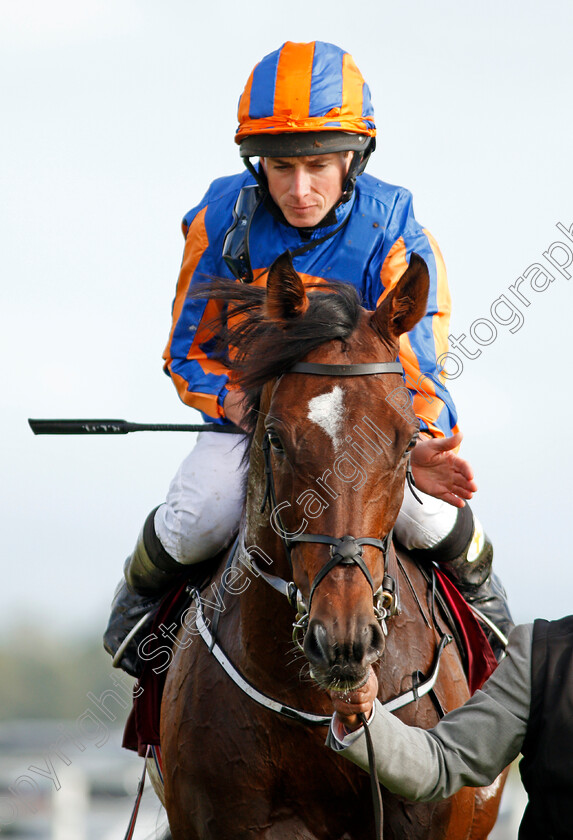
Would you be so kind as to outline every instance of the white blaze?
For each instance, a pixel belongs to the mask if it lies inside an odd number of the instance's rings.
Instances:
[[[344,393],[342,388],[338,385],[333,388],[331,392],[320,395],[310,400],[309,407],[308,419],[318,425],[328,434],[332,441],[335,449],[342,443],[341,437],[343,421],[343,401]]]

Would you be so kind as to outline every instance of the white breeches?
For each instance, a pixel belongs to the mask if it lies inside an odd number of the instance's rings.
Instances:
[[[246,472],[241,463],[245,450],[245,441],[240,435],[203,432],[198,435],[196,445],[182,463],[169,487],[166,502],[158,508],[154,519],[156,532],[165,550],[181,564],[192,564],[207,559],[228,545],[238,529],[244,501]],[[457,509],[444,502],[417,491],[424,504],[419,505],[406,485],[402,506],[394,530],[401,543],[408,548],[431,548],[450,533],[456,523]]]
[[[164,548],[174,559],[183,564],[193,564],[209,558],[228,545],[238,528],[244,502],[245,486],[245,470],[240,466],[245,449],[245,440],[241,435],[212,432],[200,432],[195,446],[180,466],[170,485],[165,503],[159,507],[155,515],[155,530]]]

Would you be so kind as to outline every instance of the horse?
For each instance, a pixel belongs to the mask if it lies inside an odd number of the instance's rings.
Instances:
[[[365,682],[372,667],[379,678],[379,700],[410,699],[395,712],[408,724],[431,728],[443,713],[462,704],[470,696],[462,662],[444,611],[433,601],[427,573],[407,555],[395,553],[390,536],[402,502],[411,451],[418,437],[418,423],[407,403],[401,365],[397,361],[399,339],[424,316],[428,291],[428,272],[424,261],[413,253],[405,273],[373,313],[363,309],[352,285],[341,283],[305,286],[287,253],[270,267],[266,288],[214,280],[197,293],[218,301],[226,320],[228,360],[243,391],[250,438],[245,508],[238,540],[217,571],[210,594],[194,592],[193,606],[187,611],[166,681],[161,712],[161,736],[166,807],[173,840],[369,840],[376,832],[369,776],[324,745],[331,713],[327,689],[352,690]],[[499,780],[487,789],[464,789],[446,802],[409,803],[383,789],[383,838],[479,840],[488,836],[496,818],[503,785]],[[422,687],[433,673],[432,690]]]

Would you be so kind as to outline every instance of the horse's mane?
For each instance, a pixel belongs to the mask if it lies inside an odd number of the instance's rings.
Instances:
[[[345,342],[357,325],[361,310],[359,295],[354,287],[346,283],[332,282],[307,287],[309,305],[304,314],[287,321],[278,322],[269,318],[265,311],[266,289],[222,279],[215,279],[210,282],[196,286],[190,293],[192,297],[223,301],[224,305],[221,315],[208,325],[218,336],[215,353],[233,373],[233,379],[245,393],[246,423],[247,430],[251,436],[256,424],[262,390],[265,383],[281,375],[315,348],[328,341],[337,339]]]

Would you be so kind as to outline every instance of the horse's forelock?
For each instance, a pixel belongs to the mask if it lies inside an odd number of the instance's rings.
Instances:
[[[249,431],[254,432],[262,388],[269,381],[278,377],[313,350],[329,340],[347,340],[358,324],[361,311],[359,296],[355,288],[348,284],[335,282],[308,287],[309,306],[303,314],[286,322],[269,319],[265,313],[266,289],[217,279],[197,287],[191,293],[192,297],[219,300],[225,304],[222,314],[208,327],[216,330],[220,337],[218,355],[233,372],[236,383],[245,391]]]

